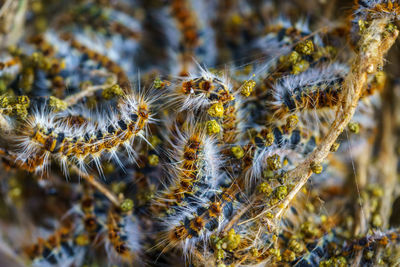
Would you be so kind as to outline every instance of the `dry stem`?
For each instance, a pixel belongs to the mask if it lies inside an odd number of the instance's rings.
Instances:
[[[95,177],[92,175],[85,173],[81,171],[76,167],[74,167],[76,166],[72,167],[78,174],[100,192],[111,201],[114,205],[118,207],[120,204],[120,202],[116,196],[103,185],[97,181]]]
[[[81,91],[68,97],[64,99],[64,103],[65,101],[69,107],[70,106],[74,105],[83,98],[86,97],[92,96],[95,92],[99,90],[103,90],[108,88],[117,82],[117,79],[115,75],[112,75],[110,80],[103,84],[94,86],[88,86]],[[110,74],[107,73],[107,75],[111,75]]]

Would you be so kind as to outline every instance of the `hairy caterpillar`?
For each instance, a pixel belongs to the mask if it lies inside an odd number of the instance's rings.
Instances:
[[[83,261],[84,251],[81,247],[75,245],[73,239],[73,225],[67,225],[59,228],[51,235],[45,239],[39,238],[37,243],[33,245],[24,248],[25,253],[32,261],[32,266],[55,266],[53,265],[69,267],[69,266],[82,264]]]
[[[210,26],[211,23],[213,3],[208,2],[187,0],[174,0],[169,2],[168,9],[161,13],[159,17],[161,20],[162,26],[169,44],[168,51],[172,60],[175,64],[170,67],[172,74],[182,76],[188,76],[196,67],[194,63],[193,58],[206,65],[215,65],[216,51],[214,38],[215,34],[213,30]]]
[[[272,22],[268,27],[268,33],[266,36],[259,39],[255,41],[255,46],[260,48],[268,55],[278,55],[280,56],[289,53],[295,43],[302,39],[306,37],[311,36],[312,32],[309,27],[308,23],[304,20],[300,20],[294,24],[286,18],[280,16],[276,21]],[[318,36],[314,36],[314,41],[320,42]]]
[[[99,196],[94,193],[92,188],[88,187],[83,189],[84,191],[81,196],[80,203],[79,207],[74,207],[73,211],[78,214],[81,220],[79,224],[83,226],[77,229],[77,233],[80,237],[83,245],[87,243],[94,243],[99,234],[104,230],[105,216],[106,218],[105,209],[105,204],[103,199]]]
[[[338,102],[342,84],[344,77],[348,70],[347,66],[335,63],[321,68],[322,67],[311,68],[297,75],[290,75],[279,79],[275,85],[274,92],[274,96],[275,100],[272,104],[272,109],[276,118],[281,118],[294,113],[306,110],[312,111],[316,109],[329,108],[336,106]]]
[[[303,72],[318,63],[324,62],[335,57],[336,51],[333,47],[325,45],[318,34],[313,34],[305,21],[299,21],[293,26],[291,22],[281,18],[277,23],[270,26],[270,33],[256,43],[256,47],[260,47],[267,55],[267,60],[255,69],[257,75],[266,71],[268,79],[273,79],[277,76],[284,75],[285,73],[298,74]]]
[[[290,115],[311,112],[328,111],[337,106],[339,102],[341,94],[344,78],[348,70],[346,65],[338,63],[334,63],[327,66],[313,67],[300,74],[284,76],[277,81],[273,88],[274,100],[270,105],[274,117],[278,119],[286,118]],[[384,74],[378,73],[374,76],[369,77],[369,82],[368,87],[363,91],[362,98],[373,95],[374,93],[383,89],[385,82]]]
[[[82,24],[88,25],[98,32],[106,31],[103,35],[108,35],[119,34],[125,38],[139,39],[140,35],[138,22],[126,14],[122,11],[118,11],[112,8],[99,6],[98,4],[92,3],[85,3],[78,6],[62,17],[57,22],[57,28],[69,26],[70,27],[75,24],[78,26]]]
[[[122,69],[118,67],[113,67],[115,64],[111,62],[109,58],[104,58],[99,54],[96,56],[88,57],[94,55],[84,45],[81,51],[76,49],[67,42],[63,41],[58,34],[49,29],[46,33],[34,36],[29,39],[30,44],[34,45],[37,50],[30,55],[22,55],[24,71],[22,78],[27,81],[23,83],[25,91],[29,91],[33,88],[39,87],[41,96],[48,95],[49,91],[53,91],[56,96],[60,98],[64,97],[73,91],[80,90],[90,84],[94,86],[105,84],[110,82],[117,83],[119,76],[124,76]],[[129,80],[124,79],[125,90],[130,88]]]
[[[220,172],[222,162],[215,141],[197,127],[190,128],[184,133],[177,133],[178,137],[177,144],[174,146],[179,156],[173,164],[171,185],[158,196],[153,206],[153,210],[157,210],[160,217],[160,224],[163,241],[158,245],[161,246],[168,244],[167,248],[175,247],[180,245],[186,255],[197,241],[188,239],[190,234],[185,227],[181,227],[183,222],[188,223],[192,230],[191,235],[195,236],[194,232],[197,232],[197,237],[204,240],[205,236],[201,235],[203,223],[210,219],[201,214],[208,209],[212,209],[212,202],[215,202],[214,208],[223,210],[223,204],[217,207],[219,199],[218,195],[221,196],[219,187],[225,184],[228,178]],[[195,214],[198,212],[202,212],[196,218]],[[209,222],[215,226],[219,224],[216,222],[213,223]],[[218,218],[222,214],[218,211]]]
[[[219,182],[220,176],[219,171],[221,160],[216,149],[214,140],[206,136],[204,132],[195,127],[182,134],[177,129],[177,144],[173,146],[178,156],[172,170],[172,177],[171,186],[159,196],[156,204],[165,209],[175,206],[179,206],[187,197],[192,196],[196,198],[202,198],[202,195],[206,195],[209,190],[215,189]]]
[[[123,146],[133,159],[134,152],[131,146],[136,136],[144,137],[142,133],[145,129],[148,123],[152,121],[150,110],[150,102],[142,97],[138,97],[134,95],[124,97],[119,106],[118,113],[110,113],[110,115],[102,118],[98,117],[97,121],[90,121],[82,125],[70,127],[67,123],[58,120],[57,115],[51,114],[47,114],[43,111],[38,111],[27,119],[26,124],[19,130],[18,145],[20,148],[18,158],[23,161],[37,155],[44,156],[45,160],[43,164],[47,163],[49,157],[57,159],[60,163],[65,174],[68,174],[68,165],[73,164],[77,165],[82,171],[85,171],[85,165],[90,158],[101,173],[101,168],[100,157],[107,153],[119,163],[118,157],[116,154],[118,147]]]
[[[178,80],[176,84],[172,86],[172,91],[173,103],[176,103],[181,110],[189,110],[196,111],[204,108],[208,108],[211,104],[216,103],[226,104],[230,101],[234,100],[231,87],[226,77],[221,78],[200,67],[200,75],[192,75]]]
[[[63,33],[60,37],[63,41],[68,42],[71,46],[71,47],[88,56],[88,58],[94,61],[100,62],[107,70],[116,75],[118,84],[123,88],[126,93],[130,93],[130,81],[122,67],[108,57],[96,51],[95,51],[79,42],[71,33]]]
[[[124,212],[120,211],[118,212],[110,212],[108,216],[107,231],[106,250],[111,261],[116,263],[121,262],[132,263],[135,258],[135,253],[138,253],[140,249],[139,237],[140,235],[139,227],[132,216],[131,212]]]
[[[181,31],[181,35],[182,55],[182,67],[179,73],[183,76],[187,76],[190,70],[190,64],[194,55],[194,51],[199,44],[199,30],[196,21],[197,20],[196,15],[191,9],[189,0],[173,0],[171,3],[171,10],[172,16],[176,18],[177,28]]]
[[[308,250],[303,256],[296,260],[296,263],[302,266],[317,265],[317,264],[322,265],[331,262],[336,262],[339,264],[344,264],[348,261],[346,259],[350,258],[358,252],[364,250],[367,252],[372,251],[377,247],[387,248],[388,246],[396,244],[399,240],[398,229],[392,229],[385,232],[381,231],[376,231],[348,242],[343,240],[339,235],[335,233],[335,229],[333,229],[331,233],[327,234],[320,239],[316,245],[312,246],[308,246]],[[367,253],[364,253],[362,259],[361,264],[368,266],[372,263],[371,258]],[[329,248],[333,246],[337,247],[335,251],[331,251]]]
[[[139,42],[141,38],[141,27],[140,22],[129,16],[123,12],[109,8],[103,7],[93,3],[87,3],[80,6],[66,15],[57,22],[56,28],[69,32],[74,35],[75,39],[84,45],[101,54],[108,57],[113,61],[118,63],[128,76],[134,74],[135,67],[134,65],[136,52],[139,47]],[[80,23],[84,23],[90,26],[83,29],[79,27]]]
[[[1,149],[0,150],[0,155],[8,166],[11,167],[16,167],[20,168],[25,171],[39,173],[44,171],[47,167],[48,163],[48,159],[45,154],[35,154],[37,153],[32,154],[28,157],[24,158],[25,159],[20,158],[20,154],[14,152]]]
[[[358,238],[354,240],[345,246],[344,246],[341,254],[345,256],[359,250],[368,249],[370,246],[375,245],[380,245],[384,247],[388,246],[391,243],[395,244],[395,243],[399,241],[399,230],[397,229],[391,229],[384,232],[379,230],[360,238]]]
[[[195,249],[199,250],[206,249],[210,240],[211,235],[219,233],[229,222],[229,218],[234,215],[236,211],[240,209],[240,190],[239,186],[235,181],[230,184],[222,187],[211,194],[208,198],[197,201],[192,199],[187,205],[177,208],[178,213],[168,217],[163,221],[165,225],[166,229],[163,236],[164,240],[158,244],[168,249],[175,247],[181,247],[185,256],[191,256]]]
[[[61,60],[57,57],[56,48],[50,43],[46,39],[43,35],[38,35],[30,38],[29,42],[35,45],[38,50],[42,53],[42,55],[36,54],[38,65],[45,65],[41,68],[46,74],[46,78],[51,81],[51,88],[55,93],[60,98],[65,89],[65,82],[64,78],[61,73],[65,67],[65,61]]]

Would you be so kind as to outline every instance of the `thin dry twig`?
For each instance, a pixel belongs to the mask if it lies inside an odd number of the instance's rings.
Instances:
[[[79,170],[80,169],[74,166],[73,169],[74,170],[84,179],[100,192],[106,197],[116,206],[120,206],[120,202],[116,196],[109,190],[103,185],[97,181],[97,180],[94,176],[83,172]]]
[[[117,78],[116,75],[111,75],[111,79],[105,83],[100,85],[90,86],[83,88],[83,90],[64,99],[64,101],[68,106],[72,106],[79,102],[79,101],[85,97],[87,97],[92,96],[95,92],[99,90],[103,90],[109,88],[109,87],[117,82]],[[109,75],[111,74],[106,74]]]

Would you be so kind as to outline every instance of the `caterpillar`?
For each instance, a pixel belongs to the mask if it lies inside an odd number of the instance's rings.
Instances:
[[[93,84],[94,86],[113,80],[115,84],[118,79],[117,74],[113,73],[112,70],[106,68],[105,64],[113,66],[108,63],[109,59],[103,60],[101,64],[88,57],[88,51],[79,51],[66,42],[60,39],[59,35],[50,30],[45,33],[30,37],[28,41],[34,51],[33,53],[27,54],[19,52],[18,55],[22,63],[22,70],[17,84],[10,84],[17,91],[19,86],[26,92],[30,93],[33,87],[36,96],[47,96],[52,91],[57,97],[62,98],[71,91],[79,90],[87,84]],[[100,57],[95,59],[100,61]]]
[[[69,266],[78,265],[82,264],[83,260],[84,252],[81,247],[75,245],[73,239],[73,225],[65,225],[56,230],[55,232],[45,239],[39,238],[36,244],[23,248],[24,253],[32,260],[32,266],[52,266],[56,265],[61,266]]]
[[[56,96],[61,97],[64,91],[65,87],[65,82],[64,78],[60,73],[65,67],[65,62],[57,58],[55,49],[53,45],[49,43],[43,35],[38,35],[30,38],[29,42],[35,45],[38,50],[42,53],[42,55],[36,54],[38,58],[37,61],[42,62],[40,63],[46,67],[42,70],[46,72],[47,76],[46,78],[51,81],[51,87],[54,91]]]
[[[66,32],[60,35],[60,39],[70,44],[72,48],[78,50],[79,52],[88,56],[88,58],[94,61],[100,62],[107,70],[116,75],[117,79],[117,83],[123,88],[126,93],[130,93],[130,81],[122,67],[108,57],[98,52],[93,50],[87,46],[79,42],[71,33]]]
[[[106,225],[107,230],[106,249],[108,256],[111,261],[117,263],[122,262],[131,263],[135,260],[139,260],[135,256],[140,250],[140,233],[139,228],[132,215],[131,211],[127,212],[119,211],[111,211],[108,216],[107,227]]]
[[[139,97],[131,94],[120,101],[118,113],[110,113],[109,117],[98,115],[98,120],[75,127],[59,121],[57,114],[48,114],[43,111],[37,111],[27,119],[25,124],[20,127],[18,137],[19,154],[18,159],[24,161],[36,155],[44,156],[44,163],[45,165],[50,157],[58,160],[65,174],[67,175],[69,164],[76,164],[82,171],[86,172],[85,165],[90,158],[101,173],[101,168],[100,157],[105,154],[108,154],[118,162],[117,150],[121,145],[125,148],[132,159],[134,158],[134,152],[131,146],[136,136],[144,138],[143,133],[146,129],[147,124],[152,121],[152,116],[149,109],[151,103],[143,97]]]
[[[336,55],[336,49],[324,43],[319,35],[311,32],[306,21],[299,20],[294,26],[289,20],[281,18],[278,22],[269,26],[270,33],[256,42],[256,47],[258,47],[267,54],[267,60],[256,67],[257,76],[265,72],[267,76],[262,75],[260,76],[269,80],[286,73],[298,74],[317,64],[333,59]]]
[[[211,235],[216,234],[222,230],[229,222],[229,218],[234,215],[236,211],[240,209],[242,201],[240,197],[241,192],[239,186],[236,182],[231,182],[229,185],[222,186],[206,199],[192,200],[185,206],[177,208],[178,213],[166,218],[164,222],[166,229],[162,237],[164,239],[158,244],[166,249],[174,248],[178,247],[181,248],[185,256],[189,256],[193,254],[195,250],[202,251],[206,251]]]
[[[219,170],[221,162],[216,145],[213,139],[205,135],[204,131],[199,130],[197,127],[189,128],[187,132],[181,133],[177,129],[177,144],[173,146],[178,156],[174,165],[172,172],[173,176],[170,186],[158,198],[155,205],[167,209],[174,206],[180,206],[188,196],[193,196],[196,198],[200,198],[218,185],[220,177]],[[201,195],[196,196],[196,192]]]
[[[95,195],[92,188],[86,187],[83,194],[81,196],[79,209],[77,206],[77,212],[81,217],[82,231],[83,232],[77,235],[84,241],[81,245],[94,242],[100,233],[104,230],[105,215],[104,207],[105,203],[103,203],[101,197]]]
[[[294,24],[288,19],[283,17],[279,17],[267,27],[268,34],[260,39],[256,40],[254,46],[259,48],[265,53],[270,56],[274,55],[278,55],[280,56],[289,53],[295,43],[302,39],[306,37],[311,36],[312,33],[306,20],[300,20]],[[314,36],[314,41],[320,42],[318,36]]]
[[[325,111],[329,112],[338,105],[340,99],[344,78],[348,70],[346,65],[338,63],[334,63],[326,66],[313,67],[304,72],[297,75],[290,75],[280,78],[275,84],[273,89],[274,99],[269,105],[274,118],[279,119],[284,119],[293,114],[303,114],[300,116],[305,116],[305,114],[314,112],[318,115]],[[378,73],[368,78],[368,87],[363,90],[361,97],[364,99],[378,92],[382,91],[386,80],[384,73]]]
[[[346,256],[356,251],[367,249],[374,245],[379,245],[385,247],[392,243],[394,244],[399,241],[399,229],[392,229],[385,232],[380,231],[376,231],[363,237],[353,240],[344,246],[342,250],[342,256]]]
[[[120,67],[124,70],[127,76],[134,74],[135,68],[134,64],[137,50],[139,48],[142,35],[142,29],[139,21],[132,17],[127,16],[123,11],[118,11],[114,9],[100,6],[94,3],[85,3],[63,16],[56,23],[55,28],[73,34],[75,39],[82,44],[103,55],[108,57],[114,62],[118,62]],[[89,26],[82,29],[79,25],[82,23]]]
[[[311,68],[301,74],[295,75],[289,75],[278,80],[274,87],[274,97],[275,101],[271,104],[274,116],[278,118],[282,118],[293,113],[304,111],[312,111],[316,109],[331,108],[338,104],[339,98],[344,77],[348,70],[346,65],[335,63],[321,68],[322,67]]]
[[[230,101],[234,100],[231,87],[228,80],[226,78],[222,78],[215,75],[203,68],[200,67],[200,75],[193,75],[180,79],[171,87],[172,103],[177,104],[181,111],[188,110],[196,111],[208,107],[213,103],[218,102],[222,104],[226,104]]]
[[[213,13],[209,11],[214,9],[214,2],[201,2],[189,0],[174,0],[169,2],[167,7],[160,13],[158,17],[165,33],[168,43],[167,52],[170,58],[175,64],[170,66],[170,71],[173,75],[184,76],[189,76],[191,72],[196,68],[193,59],[194,58],[203,64],[210,65],[215,65],[216,53],[215,33],[211,26]]]
[[[346,264],[349,258],[357,252],[365,250],[367,252],[363,254],[361,264],[368,266],[372,263],[371,260],[372,260],[371,256],[368,252],[373,252],[375,248],[380,246],[384,248],[396,243],[399,239],[397,229],[392,229],[385,232],[377,231],[359,238],[355,238],[349,242],[345,241],[336,233],[334,228],[331,233],[324,235],[316,245],[308,246],[307,252],[303,256],[296,260],[296,264],[307,266],[320,264],[319,265],[328,264],[332,262],[339,264]],[[336,247],[336,251],[332,251],[331,247]]]
[[[108,7],[103,7],[93,3],[85,3],[78,6],[57,20],[56,27],[58,28],[70,27],[75,24],[78,26],[81,24],[88,25],[98,32],[106,31],[103,35],[108,35],[119,34],[125,38],[129,38],[136,39],[140,38],[139,26],[137,21],[130,17],[122,11],[118,11]]]
[[[28,172],[40,173],[45,171],[47,167],[48,163],[48,159],[45,154],[35,154],[37,153],[32,154],[28,157],[24,158],[25,159],[20,158],[20,154],[10,151],[8,151],[4,149],[0,149],[0,155],[2,158],[4,163],[9,167],[17,167]]]
[[[176,247],[181,244],[186,256],[186,254],[195,242],[187,239],[188,235],[184,234],[186,230],[181,227],[181,223],[186,221],[191,225],[193,231],[201,232],[202,221],[208,220],[208,218],[198,218],[198,224],[194,220],[188,222],[189,218],[198,211],[202,209],[206,209],[217,195],[221,185],[225,184],[226,177],[220,171],[222,161],[219,154],[219,151],[214,140],[208,136],[196,126],[189,126],[189,129],[181,133],[177,130],[177,143],[174,147],[179,156],[173,166],[177,165],[171,170],[173,175],[171,185],[157,197],[153,206],[153,210],[159,214],[161,236],[162,240],[158,245],[161,246],[168,244],[167,248]]]

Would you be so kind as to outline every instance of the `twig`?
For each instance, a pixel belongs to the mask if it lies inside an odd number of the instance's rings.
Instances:
[[[117,197],[103,185],[97,181],[93,175],[88,174],[81,171],[75,166],[71,167],[84,179],[88,182],[106,197],[116,206],[120,206],[120,203]]]
[[[109,87],[117,82],[117,79],[115,75],[110,76],[112,77],[111,81],[109,81],[103,84],[94,86],[88,86],[84,88],[83,89],[83,90],[64,99],[64,103],[65,101],[69,107],[70,106],[74,105],[83,98],[85,97],[92,96],[95,92],[99,90],[103,90],[109,88]]]

